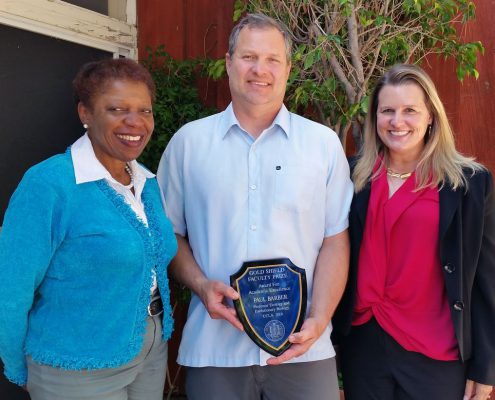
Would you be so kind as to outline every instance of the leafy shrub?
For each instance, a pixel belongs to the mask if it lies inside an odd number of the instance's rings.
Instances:
[[[157,87],[156,100],[153,109],[155,124],[154,132],[150,141],[139,160],[151,170],[156,171],[161,156],[169,140],[180,127],[186,123],[215,113],[216,109],[206,107],[201,101],[198,92],[196,82],[203,70],[201,62],[197,60],[174,60],[165,50],[163,45],[154,50],[148,48],[148,58],[142,63],[150,72]]]

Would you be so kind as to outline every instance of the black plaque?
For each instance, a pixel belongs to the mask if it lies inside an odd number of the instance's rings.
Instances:
[[[234,302],[235,307],[238,317],[243,325],[246,333],[260,348],[275,356],[281,355],[292,344],[287,340],[292,333],[299,331],[304,320],[307,302],[307,286],[305,270],[296,266],[287,258],[274,259],[244,262],[239,271],[230,277],[231,286],[239,293],[240,298]]]

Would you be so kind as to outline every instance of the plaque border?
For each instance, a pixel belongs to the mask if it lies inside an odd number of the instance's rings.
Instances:
[[[249,269],[260,268],[274,267],[283,265],[298,275],[299,285],[301,292],[301,298],[298,313],[298,317],[289,335],[300,330],[305,318],[307,303],[307,283],[305,269],[297,267],[289,258],[279,258],[275,259],[268,259],[244,262],[239,271],[230,276],[230,282],[232,287],[240,294],[238,282],[248,271]],[[291,346],[288,338],[278,346],[276,347],[267,342],[259,335],[256,332],[246,315],[243,302],[241,296],[239,299],[234,301],[234,305],[237,315],[245,329],[245,331],[251,339],[261,348],[270,354],[275,356],[279,356]]]

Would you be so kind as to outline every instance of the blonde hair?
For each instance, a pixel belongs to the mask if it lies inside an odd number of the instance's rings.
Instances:
[[[423,91],[426,105],[432,117],[432,122],[425,136],[425,144],[416,169],[416,191],[429,187],[442,187],[447,183],[455,189],[464,187],[467,191],[467,179],[462,169],[468,169],[473,174],[484,167],[472,158],[464,156],[457,151],[455,147],[454,137],[443,106],[434,83],[424,70],[417,66],[409,64],[397,64],[387,71],[378,81],[370,97],[369,105],[364,128],[364,142],[358,154],[358,160],[353,172],[353,179],[356,193],[363,189],[368,182],[376,177],[380,173],[381,167],[372,175],[373,168],[378,158],[383,154],[383,162],[386,166],[389,151],[379,137],[377,131],[377,119],[378,97],[383,87],[389,85],[395,86],[412,83],[418,85]]]

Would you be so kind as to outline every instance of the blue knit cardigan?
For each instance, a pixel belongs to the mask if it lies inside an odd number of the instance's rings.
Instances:
[[[142,196],[148,223],[148,228],[140,221],[127,203],[103,180],[76,185],[71,155],[69,148],[66,153],[57,155],[33,167],[26,173],[10,201],[0,236],[0,355],[4,364],[4,373],[9,380],[20,385],[27,383],[26,355],[30,355],[35,362],[69,370],[96,369],[122,366],[134,358],[142,348],[152,281],[152,268],[156,267],[157,279],[164,306],[163,325],[163,339],[167,340],[171,335],[173,321],[171,315],[167,269],[168,264],[177,251],[177,245],[171,224],[164,214],[156,179],[147,179]]]

